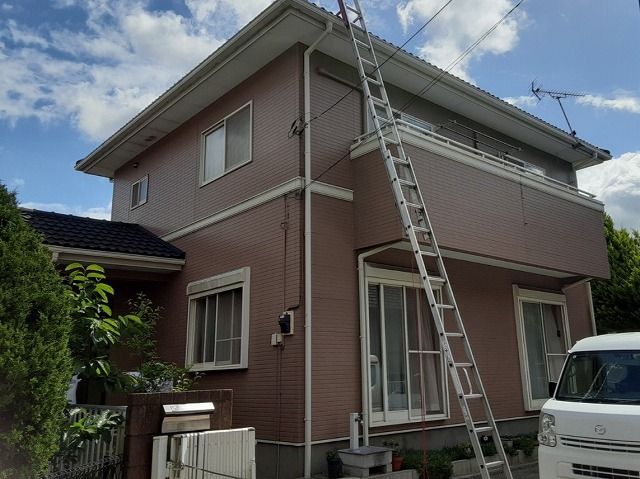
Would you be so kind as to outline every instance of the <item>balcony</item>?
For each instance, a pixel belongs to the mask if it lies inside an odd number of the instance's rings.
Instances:
[[[603,227],[603,204],[591,194],[544,174],[543,170],[509,155],[501,157],[489,154],[413,124],[399,120],[398,127],[407,154],[411,158],[438,242],[443,249],[458,253],[559,271],[573,275],[608,277],[608,267]],[[354,170],[354,203],[356,247],[361,248],[403,240],[403,234],[375,135],[368,134],[357,138],[351,149],[351,157]]]

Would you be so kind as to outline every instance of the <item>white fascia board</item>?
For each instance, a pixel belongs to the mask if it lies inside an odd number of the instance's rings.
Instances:
[[[294,192],[302,192],[304,189],[304,178],[300,177],[295,177],[287,181],[242,201],[223,209],[197,221],[173,231],[161,237],[164,241],[172,241],[190,234],[257,207],[268,202],[281,197],[286,194]],[[353,191],[340,187],[319,182],[313,182],[310,188],[312,193],[330,197],[346,201],[353,201]]]
[[[187,260],[181,259],[170,258],[111,252],[55,246],[47,245],[52,254],[55,263],[62,264],[66,264],[76,262],[87,264],[98,264],[106,268],[165,273],[180,271]]]

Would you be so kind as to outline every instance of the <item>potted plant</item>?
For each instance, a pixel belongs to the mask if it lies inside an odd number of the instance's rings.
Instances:
[[[342,476],[342,463],[340,458],[336,449],[331,449],[326,452],[327,467],[329,479],[336,479]]]
[[[388,439],[383,442],[384,446],[392,450],[392,471],[397,471],[401,470],[402,465],[404,458],[399,449],[399,442],[393,439]]]

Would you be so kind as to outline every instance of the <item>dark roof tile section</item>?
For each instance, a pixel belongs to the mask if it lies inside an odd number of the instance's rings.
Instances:
[[[28,209],[21,209],[22,216],[35,230],[44,236],[44,244],[54,246],[148,256],[178,259],[185,258],[185,253],[137,224],[96,219]]]

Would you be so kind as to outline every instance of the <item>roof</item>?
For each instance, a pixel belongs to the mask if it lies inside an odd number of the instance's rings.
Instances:
[[[347,64],[355,65],[349,34],[340,18],[333,14],[304,0],[277,0],[235,35],[145,109],[83,159],[77,162],[76,169],[91,174],[112,178],[117,169],[154,144],[295,44],[312,45],[329,26],[332,32],[316,45],[317,50]],[[611,159],[610,153],[545,122],[387,42],[373,36],[373,41],[383,77],[385,81],[471,120],[478,122],[573,164],[576,170]],[[576,149],[576,140],[581,146]]]
[[[29,209],[21,209],[22,216],[34,229],[44,237],[43,243],[51,249],[57,262],[87,261],[96,262],[102,265],[125,269],[159,271],[166,269],[179,270],[184,263],[185,253],[171,244],[161,239],[149,231],[137,224],[96,219]]]
[[[628,333],[607,334],[603,335],[590,337],[577,341],[575,345],[571,348],[570,352],[606,350],[640,350],[640,332],[630,332]]]

